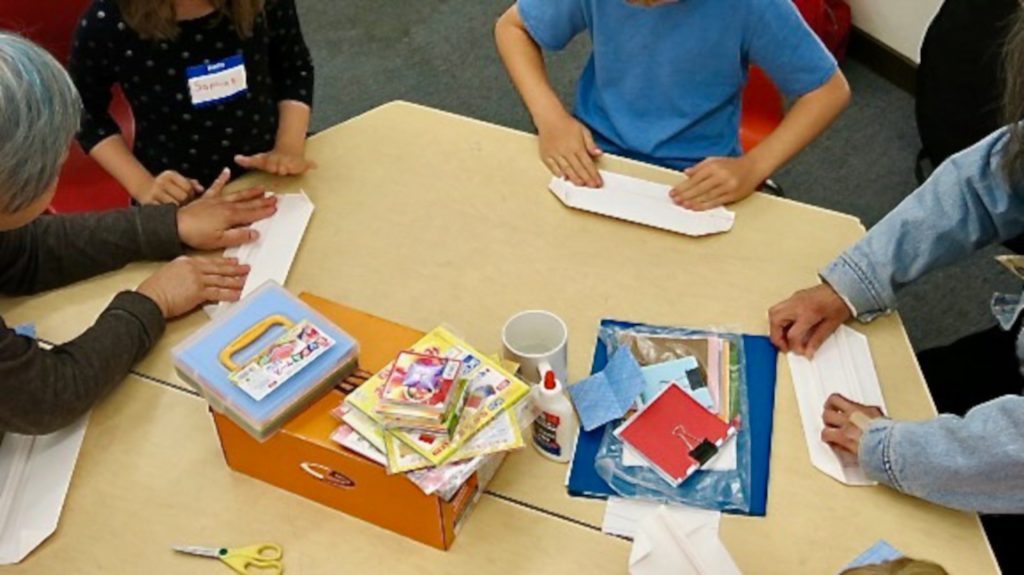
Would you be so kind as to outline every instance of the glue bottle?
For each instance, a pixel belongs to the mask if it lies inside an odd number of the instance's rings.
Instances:
[[[533,442],[538,451],[546,457],[558,462],[567,462],[571,459],[578,429],[577,417],[570,400],[566,397],[561,383],[557,380],[553,371],[546,371],[543,382],[535,388],[534,397],[539,414],[533,425]]]

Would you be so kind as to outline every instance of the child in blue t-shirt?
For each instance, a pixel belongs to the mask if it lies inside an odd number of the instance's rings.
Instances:
[[[672,192],[673,201],[687,208],[703,210],[747,198],[769,176],[814,139],[836,118],[849,101],[849,88],[836,63],[789,0],[519,0],[498,21],[495,34],[499,52],[538,129],[541,159],[553,174],[579,185],[602,186],[594,160],[605,151],[684,171],[687,176]],[[756,147],[744,155],[739,144],[740,104],[748,69],[753,63],[762,68],[786,96],[795,99],[782,124]],[[570,116],[548,82],[541,49],[560,50],[583,31],[588,31],[594,48],[578,83],[576,104]]]

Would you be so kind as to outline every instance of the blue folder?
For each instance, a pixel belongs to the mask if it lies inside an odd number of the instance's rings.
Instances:
[[[750,510],[749,515],[764,516],[766,511],[776,375],[777,350],[766,336],[743,335],[749,409],[749,428],[751,432],[751,457],[752,461]],[[580,431],[568,481],[569,495],[598,498],[605,498],[616,494],[608,484],[598,475],[594,464],[605,430],[604,425],[589,432]],[[608,361],[605,345],[597,341],[592,366],[592,373],[602,370]],[[601,326],[636,327],[642,324],[602,319]],[[606,425],[616,425],[612,422]]]

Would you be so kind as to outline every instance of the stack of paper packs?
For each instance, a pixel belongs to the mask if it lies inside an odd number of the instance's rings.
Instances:
[[[439,327],[429,333],[408,351],[418,354],[453,360],[460,364],[459,380],[452,388],[464,390],[458,395],[460,404],[458,421],[450,434],[438,434],[386,425],[379,407],[395,366],[393,361],[347,397],[336,413],[340,420],[365,441],[360,447],[343,428],[336,435],[336,439],[347,448],[357,451],[367,444],[384,456],[389,473],[399,473],[436,468],[522,447],[523,439],[517,414],[529,392],[529,387],[494,359],[483,355],[445,329]],[[380,456],[366,455],[372,460]]]
[[[641,337],[634,334],[626,334],[620,339],[621,349],[628,349],[643,367],[639,370],[644,378],[644,387],[640,397],[640,406],[647,404],[673,382],[680,386],[701,405],[716,414],[724,422],[733,422],[739,413],[739,404],[737,392],[739,361],[737,350],[727,338],[713,336],[685,338],[646,334]],[[736,468],[736,444],[732,441],[726,441],[717,455],[707,462],[702,468],[714,471],[728,471]],[[624,444],[622,464],[628,466],[649,466],[648,462],[628,444]]]

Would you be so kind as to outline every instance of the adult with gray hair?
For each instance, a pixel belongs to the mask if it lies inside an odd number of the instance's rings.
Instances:
[[[59,172],[79,120],[80,104],[76,89],[60,64],[41,48],[17,35],[0,32],[0,295],[29,295],[122,267],[135,260],[174,259],[135,289],[117,294],[92,326],[72,341],[44,351],[32,339],[18,335],[0,318],[0,433],[44,434],[55,431],[77,419],[126,377],[132,365],[144,356],[163,333],[166,320],[185,314],[206,301],[237,301],[248,270],[232,259],[182,257],[185,247],[213,250],[250,242],[257,236],[248,226],[275,213],[277,203],[259,188],[233,194],[223,193],[224,179],[212,187],[203,197],[182,209],[170,204],[88,214],[41,216],[55,193]]]

